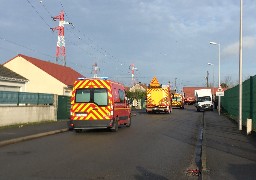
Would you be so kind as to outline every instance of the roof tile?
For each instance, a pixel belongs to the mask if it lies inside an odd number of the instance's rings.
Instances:
[[[80,77],[84,77],[83,75],[79,73],[72,69],[72,68],[57,64],[50,62],[45,61],[35,58],[27,56],[22,54],[18,54],[18,56],[23,58],[36,66],[50,75],[66,85],[73,85],[74,81],[78,79]]]
[[[0,65],[0,75],[1,79],[5,78],[3,79],[8,80],[8,79],[11,80],[11,78],[14,82],[15,80],[17,81],[28,81],[26,78],[20,75],[13,71],[2,65]]]

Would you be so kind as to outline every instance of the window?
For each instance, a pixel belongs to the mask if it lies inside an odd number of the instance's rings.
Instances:
[[[211,97],[209,96],[204,96],[202,97],[198,97],[198,102],[200,102],[211,101]]]
[[[181,102],[181,97],[176,97],[177,99],[176,100],[177,102]]]
[[[83,103],[90,102],[90,97],[91,97],[90,93],[90,89],[78,89],[76,90],[75,101],[78,103]]]
[[[104,106],[108,105],[108,98],[107,89],[103,88],[89,88],[87,89],[78,89],[76,90],[75,101],[77,103],[94,103],[98,105],[99,106]]]
[[[119,98],[121,103],[123,103],[125,100],[125,94],[124,90],[120,90],[120,88],[118,92],[119,94]]]
[[[108,99],[107,90],[105,89],[94,89],[94,103],[100,106],[106,106],[108,103]]]

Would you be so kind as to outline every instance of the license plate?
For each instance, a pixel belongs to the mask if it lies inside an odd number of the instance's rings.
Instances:
[[[88,115],[85,113],[76,113],[76,116],[79,117],[86,117]]]

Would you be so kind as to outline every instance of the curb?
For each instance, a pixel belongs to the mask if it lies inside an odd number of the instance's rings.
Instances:
[[[60,133],[69,131],[69,129],[67,128],[63,129],[57,130],[41,133],[35,134],[34,135],[30,135],[22,137],[12,139],[8,140],[1,141],[0,143],[0,147],[16,143],[20,142],[34,139],[46,136]]]
[[[202,180],[206,180],[207,178],[208,168],[207,170],[207,165],[206,161],[207,163],[206,152],[206,140],[205,127],[204,129],[203,139],[202,148],[202,160],[201,158],[202,162],[202,170],[201,174],[202,176]]]
[[[201,149],[202,147],[201,151],[202,149],[201,154],[201,164],[202,162],[201,166],[202,170],[201,168],[201,174],[202,180],[206,180],[207,178],[206,174],[207,170],[207,168],[206,161],[207,163],[206,154],[206,124],[205,117],[203,114],[202,125],[202,145]]]

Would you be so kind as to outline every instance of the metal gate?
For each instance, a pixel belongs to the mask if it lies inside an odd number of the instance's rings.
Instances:
[[[70,96],[58,96],[58,103],[57,116],[57,120],[65,120],[69,119],[70,115],[70,109],[71,105],[70,100]]]

